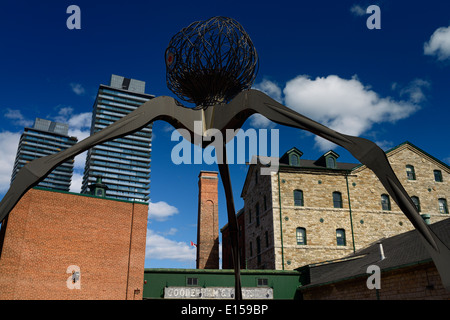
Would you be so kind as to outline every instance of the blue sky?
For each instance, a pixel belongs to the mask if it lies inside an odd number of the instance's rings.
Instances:
[[[0,12],[0,198],[7,191],[18,140],[24,126],[32,125],[36,117],[69,122],[71,133],[81,139],[88,135],[92,108],[99,84],[107,84],[112,73],[145,81],[147,94],[175,96],[165,85],[164,51],[173,35],[191,22],[219,15],[231,17],[239,21],[251,37],[259,55],[259,72],[253,87],[264,91],[291,108],[341,132],[367,138],[387,149],[408,140],[444,162],[450,163],[448,129],[450,90],[450,5],[445,1],[276,1],[113,1],[3,1]],[[217,165],[174,165],[170,153],[178,141],[171,141],[172,127],[163,122],[154,122],[151,186],[151,211],[149,215],[146,267],[195,267],[195,248],[189,246],[190,241],[196,241],[198,175],[200,170],[217,170]],[[303,158],[315,159],[332,148],[341,156],[339,160],[349,162],[355,161],[347,151],[318,139],[309,133],[282,127],[256,116],[245,122],[244,129],[279,129],[279,154],[295,146],[304,153]],[[230,165],[236,210],[244,206],[240,196],[247,168],[242,164]],[[70,30],[66,27],[67,7],[73,4],[81,8],[81,29]],[[382,29],[368,29],[365,22],[371,15],[365,11],[369,5],[379,5]],[[219,180],[219,227],[227,223],[225,197]],[[73,191],[79,185],[84,163],[83,158],[77,157]]]

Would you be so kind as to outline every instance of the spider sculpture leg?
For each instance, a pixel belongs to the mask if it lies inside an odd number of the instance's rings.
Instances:
[[[175,99],[168,97],[157,97],[145,103],[140,107],[121,119],[102,130],[92,135],[73,146],[61,152],[33,160],[21,168],[12,184],[0,203],[0,221],[2,221],[10,212],[25,193],[41,181],[55,168],[67,160],[72,158],[94,146],[113,139],[124,136],[139,130],[156,120],[164,120],[170,123],[176,128],[182,128],[191,127],[191,123],[201,114],[194,113],[192,109],[183,107],[176,103]]]
[[[234,202],[233,198],[231,182],[228,165],[226,161],[222,161],[224,162],[218,164],[219,172],[221,177],[225,192],[227,209],[227,213],[230,233],[231,243],[231,247],[232,259],[234,267],[235,275],[235,300],[242,300],[242,293],[240,275],[239,239],[238,234],[238,229],[237,220],[235,212]],[[226,146],[224,142],[222,152],[223,159],[226,159]]]
[[[224,117],[220,114],[216,114],[217,127],[236,127],[241,126],[248,116],[254,113],[258,113],[275,122],[284,125],[309,131],[347,149],[359,161],[373,171],[390,195],[418,232],[424,245],[431,256],[440,274],[444,287],[450,291],[450,250],[436,235],[424,221],[418,212],[416,207],[393,171],[383,150],[374,143],[365,139],[342,134],[328,128],[288,108],[272,99],[262,92],[255,90],[250,90],[241,93],[230,103],[227,111],[233,114],[232,120],[228,118],[228,123],[224,122]]]

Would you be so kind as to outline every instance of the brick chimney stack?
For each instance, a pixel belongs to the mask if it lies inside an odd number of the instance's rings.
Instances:
[[[218,215],[218,173],[210,171],[201,171],[199,175],[199,179],[198,183],[199,187],[198,218],[197,241],[197,258],[196,265],[197,269],[219,269],[219,238]]]

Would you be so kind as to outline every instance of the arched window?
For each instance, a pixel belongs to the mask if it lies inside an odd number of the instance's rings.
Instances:
[[[334,208],[342,208],[342,196],[340,192],[335,191],[332,195],[333,197],[333,204]]]
[[[296,230],[296,234],[297,244],[300,245],[306,245],[307,241],[306,238],[306,229],[304,228],[298,227]]]
[[[303,193],[301,190],[294,190],[294,205],[297,206],[304,206]]]
[[[406,165],[406,169],[407,177],[408,180],[416,180],[415,171],[414,166],[410,165]]]
[[[334,157],[330,156],[328,156],[326,162],[327,160],[326,164],[327,168],[334,168],[332,169],[336,168],[336,161]]]
[[[386,210],[389,211],[391,210],[390,199],[388,195],[386,194],[382,194],[381,196],[381,200],[382,210]]]
[[[291,166],[299,166],[299,158],[297,154],[291,154],[289,157],[289,161]]]
[[[411,199],[415,205],[417,209],[418,213],[419,212],[421,211],[419,198],[416,196],[412,196]]]
[[[439,200],[438,198],[439,206],[439,212],[444,214],[448,214],[449,213],[446,199],[444,198],[440,198]]]
[[[336,242],[338,246],[346,246],[346,242],[345,231],[344,229],[337,229],[336,232]]]

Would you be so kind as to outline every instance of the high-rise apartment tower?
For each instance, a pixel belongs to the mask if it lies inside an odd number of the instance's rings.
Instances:
[[[88,150],[81,192],[90,193],[89,186],[97,181],[97,177],[101,177],[103,183],[107,186],[106,197],[115,198],[130,201],[149,202],[151,140],[152,136],[152,124],[133,134],[98,145]],[[145,94],[145,82],[116,75],[112,75],[110,85],[100,85],[93,109],[93,114],[91,128],[91,135],[120,119],[154,97],[153,95]]]
[[[21,136],[15,161],[11,179],[11,183],[14,179],[19,171],[26,163],[38,158],[57,153],[70,147],[77,143],[77,138],[68,136],[68,124],[61,123],[43,119],[36,118],[33,127],[28,127],[24,128],[24,132]],[[42,181],[37,186],[65,191],[69,191],[73,174],[74,160],[72,159],[65,162],[56,168]]]

